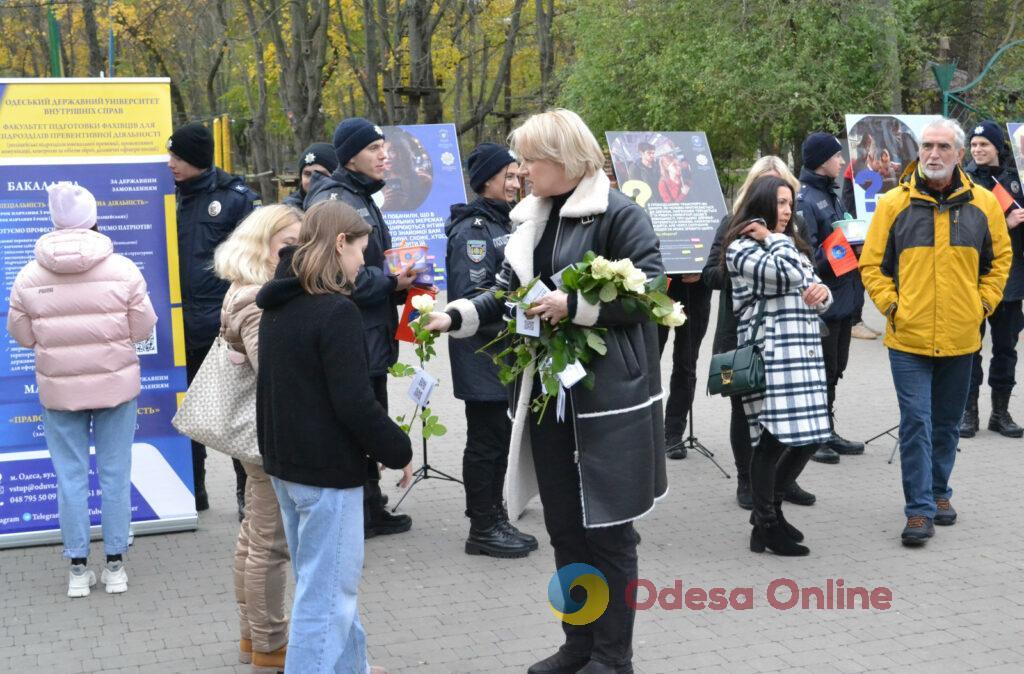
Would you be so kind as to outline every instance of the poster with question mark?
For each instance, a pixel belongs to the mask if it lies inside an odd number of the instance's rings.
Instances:
[[[662,257],[667,273],[698,273],[703,269],[719,223],[726,213],[726,206],[707,139],[703,132],[684,131],[674,132],[620,132],[606,132],[613,170],[621,192],[647,210],[660,241]]]
[[[942,117],[935,115],[847,114],[845,118],[853,176],[857,218],[870,222],[880,196],[897,185],[903,172],[909,164],[917,159],[921,132],[928,123]]]

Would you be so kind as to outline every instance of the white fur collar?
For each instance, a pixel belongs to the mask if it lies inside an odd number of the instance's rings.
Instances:
[[[526,283],[534,277],[533,260],[533,251],[543,234],[552,205],[551,198],[540,198],[530,195],[518,204],[511,212],[510,217],[515,228],[505,248],[505,256],[521,283]],[[607,210],[610,183],[604,171],[599,171],[581,180],[560,211],[560,217],[579,218],[601,214]]]

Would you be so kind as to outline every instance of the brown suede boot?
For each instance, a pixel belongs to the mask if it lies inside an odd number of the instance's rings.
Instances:
[[[288,646],[284,646],[279,649],[268,653],[267,652],[253,651],[252,660],[252,670],[253,674],[274,674],[284,671],[287,647]]]
[[[244,664],[250,664],[252,661],[252,643],[250,639],[240,639],[239,646],[239,663]]]

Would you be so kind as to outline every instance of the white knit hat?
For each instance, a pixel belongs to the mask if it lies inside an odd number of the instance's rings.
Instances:
[[[95,198],[89,191],[82,187],[69,182],[58,182],[47,187],[49,198],[49,209],[52,221],[56,229],[88,229],[97,223],[97,207]]]

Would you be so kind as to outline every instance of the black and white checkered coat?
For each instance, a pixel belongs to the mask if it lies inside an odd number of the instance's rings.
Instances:
[[[826,311],[832,302],[831,292],[825,302],[815,307],[806,306],[801,294],[811,283],[821,283],[808,259],[800,253],[787,235],[775,233],[768,236],[763,244],[747,237],[736,240],[727,248],[726,257],[733,293],[733,310],[737,317],[739,344],[749,343],[760,299],[766,299],[762,328],[757,331],[756,342],[764,356],[767,386],[765,393],[744,397],[743,401],[753,445],[757,445],[764,427],[786,446],[803,446],[827,440],[830,434],[825,370],[823,362],[819,313]]]

